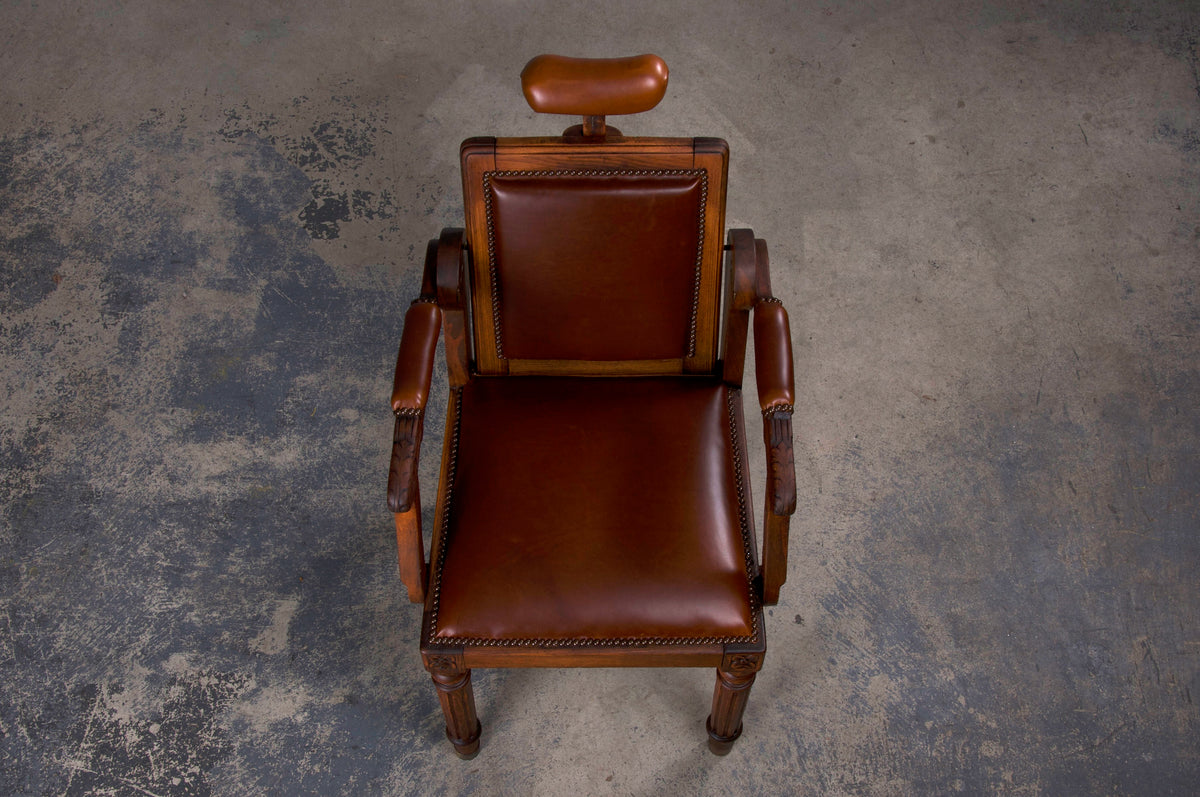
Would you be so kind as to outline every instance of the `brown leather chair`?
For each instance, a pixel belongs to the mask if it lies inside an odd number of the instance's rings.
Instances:
[[[786,575],[787,524],[796,504],[791,432],[794,387],[787,313],[771,294],[766,245],[748,230],[732,230],[722,245],[729,147],[722,139],[625,138],[604,117],[650,110],[666,92],[667,68],[656,55],[633,58],[588,60],[539,55],[521,73],[525,96],[535,111],[585,116],[559,138],[469,138],[461,147],[466,229],[447,229],[428,247],[421,293],[406,314],[391,397],[396,423],[387,497],[395,516],[401,574],[412,601],[425,603],[420,649],[445,713],[448,737],[462,758],[477,753],[480,735],[471,686],[472,667],[712,666],[718,673],[707,729],[712,752],[726,754],[740,734],[743,709],[766,650],[762,605],[774,604]],[[444,334],[450,393],[430,560],[426,563],[421,534],[417,460],[440,327]],[[750,498],[741,387],[751,309],[768,478],[762,563],[758,560]]]

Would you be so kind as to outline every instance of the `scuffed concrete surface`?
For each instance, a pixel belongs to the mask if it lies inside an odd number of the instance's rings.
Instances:
[[[0,560],[0,794],[250,794],[1064,793],[1191,794],[1200,782],[1200,497],[1200,321],[1195,294],[1200,246],[1200,12],[1194,4],[651,4],[582,6],[357,3],[329,7],[5,4],[0,9]],[[789,306],[797,355],[800,512],[793,522],[789,581],[768,622],[771,649],[733,754],[717,760],[703,746],[712,675],[706,671],[488,671],[475,674],[484,750],[469,764],[450,755],[434,693],[415,653],[420,612],[404,600],[383,496],[391,421],[386,402],[402,311],[415,292],[425,240],[462,219],[456,143],[471,134],[555,134],[567,120],[533,115],[521,101],[516,77],[526,59],[545,50],[593,56],[658,51],[673,69],[669,94],[656,112],[616,122],[627,134],[724,136],[732,146],[728,226],[751,226],[771,243],[775,290]],[[434,413],[421,472],[432,493],[440,432]],[[757,505],[764,477],[760,440],[751,435]]]

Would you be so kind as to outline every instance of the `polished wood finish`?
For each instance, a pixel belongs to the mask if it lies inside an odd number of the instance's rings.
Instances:
[[[723,254],[723,237],[729,152],[727,143],[722,140],[709,138],[698,138],[693,140],[694,168],[705,169],[710,178],[710,186],[706,200],[705,215],[706,222],[702,270],[699,283],[696,338],[697,346],[694,354],[685,360],[685,370],[690,373],[711,373],[716,364],[719,344],[720,272]]]
[[[607,128],[605,116],[601,115],[584,116],[584,120],[580,128],[580,136],[587,138],[604,138],[607,133]]]
[[[469,276],[471,284],[470,296],[473,338],[474,364],[479,373],[498,376],[507,374],[507,363],[498,356],[496,329],[492,319],[491,304],[491,291],[487,255],[488,250],[486,205],[483,196],[483,175],[497,169],[496,149],[498,141],[494,138],[473,138],[464,141],[460,148],[466,228],[464,241],[471,254]]]
[[[505,171],[548,169],[682,169],[695,167],[696,139],[684,138],[652,138],[626,137],[614,138],[610,137],[603,141],[569,140],[559,137],[502,138],[490,139],[493,145],[490,153],[477,144],[463,155],[469,154],[477,158],[490,154],[494,159],[490,168]],[[471,139],[470,142],[483,142],[483,139]]]
[[[424,655],[424,661],[434,683],[446,722],[446,735],[458,756],[466,761],[478,754],[482,727],[477,716],[471,681],[471,671],[464,663],[461,651],[447,651]]]
[[[429,384],[424,372],[437,336],[433,307],[418,308],[405,328],[393,391],[395,424],[387,500],[395,515],[400,572],[411,600],[424,603],[420,650],[445,716],[447,737],[462,758],[478,753],[481,733],[470,681],[473,667],[713,667],[717,676],[707,729],[711,751],[723,756],[740,735],[749,692],[766,654],[763,606],[773,604],[786,577],[788,518],[797,505],[791,429],[794,394],[787,314],[771,293],[767,247],[748,230],[732,230],[723,242],[729,148],[720,139],[626,138],[602,118],[648,102],[653,90],[630,87],[635,64],[581,65],[550,56],[530,63],[524,87],[538,107],[586,117],[560,137],[467,139],[461,148],[466,228],[447,228],[428,248],[418,304],[436,305],[445,347],[450,389],[430,555],[423,550],[417,467]],[[544,345],[527,331],[514,337],[516,353],[505,351],[504,295],[512,286],[491,262],[498,250],[545,255],[524,241],[514,249],[496,236],[526,234],[526,222],[503,228],[493,203],[563,191],[567,206],[591,192],[630,196],[690,190],[695,214],[664,234],[696,241],[688,286],[673,286],[689,303],[686,330],[677,307],[647,325],[647,335],[617,335],[595,347],[576,332]],[[755,540],[741,388],[752,317],[757,381],[768,460],[762,560]],[[589,297],[590,246],[522,275],[537,296],[541,279],[568,281]],[[618,276],[631,293],[662,258],[654,243],[630,253],[647,261]],[[579,321],[590,309],[554,285],[557,302],[546,317]],[[641,209],[623,226],[599,219],[605,235],[644,236]],[[566,214],[587,228],[550,231],[609,244],[586,214]],[[668,528],[666,549],[639,561],[645,540]],[[621,307],[638,307],[653,290],[622,300]],[[703,175],[703,193],[678,177]],[[544,312],[536,302],[511,305],[536,314]],[[530,504],[521,479],[538,486]],[[544,181],[521,194],[523,179]],[[574,73],[580,82],[573,89],[561,81]],[[659,333],[681,326],[678,340]],[[622,253],[612,267],[629,269]]]
[[[624,138],[622,132],[608,123],[604,116],[584,117],[585,124],[573,125],[564,130],[561,139],[566,142],[578,144],[594,144],[606,141],[620,141]]]
[[[595,360],[509,359],[508,364],[508,374],[513,375],[610,376],[680,374],[684,373],[684,361],[680,359],[638,360]]]
[[[471,668],[515,667],[564,668],[671,667],[717,667],[724,656],[724,646],[717,644],[707,645],[683,644],[640,647],[603,648],[599,647],[550,648],[492,647],[471,647],[464,651],[465,660]]]
[[[388,482],[388,505],[392,512],[405,513],[411,508],[415,496],[416,474],[419,443],[421,432],[421,419],[416,415],[398,415],[395,420],[393,438],[393,443]]]
[[[743,727],[742,721],[751,688],[762,665],[762,651],[732,650],[726,653],[717,671],[711,712],[706,722],[709,750],[719,757],[728,754],[734,743],[741,735]]]
[[[463,241],[463,230],[456,228],[449,228],[443,231],[439,239],[436,258],[437,289],[438,303],[443,311],[443,332],[450,387],[459,387],[468,381],[471,370],[467,321],[465,312],[466,294],[466,264],[467,256]]]
[[[725,329],[726,333],[722,371],[724,382],[738,387],[742,386],[750,313],[755,301],[756,259],[753,231],[746,229],[729,230],[727,249],[728,253],[726,269],[728,285],[727,289]]]
[[[388,484],[388,506],[394,513],[400,574],[411,601],[421,603],[426,597],[428,569],[424,556],[417,464],[422,430],[422,418],[418,415],[398,415],[396,419]]]
[[[423,604],[426,598],[428,567],[424,557],[418,481],[414,476],[413,483],[413,502],[409,509],[394,514],[401,580],[406,587],[410,601]]]
[[[755,263],[755,295],[757,300],[765,300],[771,298],[773,294],[771,287],[769,263],[769,254],[766,242],[761,239],[754,239]]]
[[[786,580],[789,525],[789,516],[776,514],[769,508],[765,509],[763,559],[762,572],[762,603],[767,606],[776,605],[779,599],[780,588]]]

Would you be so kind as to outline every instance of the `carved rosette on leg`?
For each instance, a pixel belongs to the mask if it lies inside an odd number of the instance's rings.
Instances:
[[[431,654],[424,656],[426,667],[430,671],[446,721],[446,735],[460,758],[471,759],[478,753],[481,733],[481,724],[477,717],[471,682],[471,671],[464,666],[460,656]]]
[[[750,691],[762,662],[762,652],[726,653],[718,670],[711,713],[706,722],[709,750],[716,755],[721,756],[729,753],[742,731],[742,718],[748,699]]]

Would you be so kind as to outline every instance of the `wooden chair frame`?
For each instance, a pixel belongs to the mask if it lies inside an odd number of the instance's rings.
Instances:
[[[395,517],[400,573],[411,601],[425,604],[420,655],[433,680],[446,720],[446,734],[460,757],[470,758],[478,751],[481,729],[473,701],[471,670],[482,667],[715,667],[717,676],[707,729],[712,752],[725,755],[741,733],[743,710],[766,651],[762,606],[775,604],[786,577],[788,525],[796,504],[791,425],[793,394],[792,358],[786,310],[771,294],[767,245],[746,229],[731,230],[723,246],[717,229],[703,244],[707,267],[699,278],[696,344],[679,362],[635,362],[524,361],[500,356],[486,283],[480,284],[488,255],[486,207],[479,190],[486,174],[504,170],[704,169],[720,171],[720,189],[707,195],[706,217],[723,222],[727,152],[724,142],[712,139],[625,138],[604,124],[603,115],[585,113],[585,126],[568,129],[562,138],[508,139],[471,139],[463,143],[464,191],[468,229],[447,228],[428,245],[420,294],[406,313],[391,403],[396,415],[387,499]],[[458,390],[479,375],[556,374],[604,376],[670,372],[719,376],[732,390],[740,457],[745,458],[741,389],[752,310],[759,396],[767,454],[767,484],[761,565],[750,520],[750,556],[753,561],[755,635],[750,641],[579,645],[443,644],[432,635],[437,587],[430,570],[441,554],[444,503],[439,497],[429,558],[423,549],[417,462],[438,334],[443,335],[450,391],[438,497],[445,493],[454,452]],[[748,469],[742,467],[738,489],[749,509]],[[724,292],[723,317],[717,312]]]

